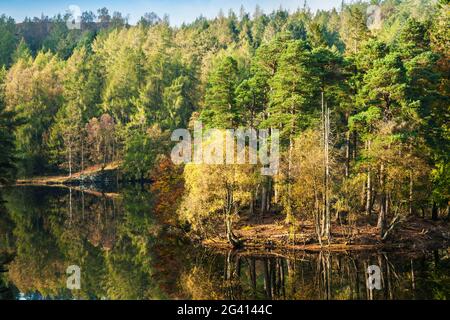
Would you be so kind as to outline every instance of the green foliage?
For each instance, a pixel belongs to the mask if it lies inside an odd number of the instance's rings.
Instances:
[[[26,60],[31,58],[31,52],[26,43],[24,39],[22,38],[19,43],[13,55],[13,59],[14,63],[16,63],[20,60]]]
[[[17,43],[17,38],[15,32],[15,23],[13,19],[9,18],[2,14],[0,17],[0,67],[6,66],[9,67],[12,61],[13,57],[14,50]]]
[[[8,72],[7,81],[5,90],[6,102],[9,109],[17,114],[17,116],[26,121],[16,129],[18,155],[21,159],[21,168],[22,174],[35,174],[48,168],[48,163],[47,161],[49,153],[48,140],[50,128],[61,105],[63,100],[62,87],[62,77],[61,75],[62,63],[58,58],[49,52],[46,53],[42,52],[37,55],[35,59],[20,59]]]
[[[205,95],[205,110],[202,111],[201,119],[209,126],[216,128],[230,128],[237,122],[236,113],[236,108],[235,93],[238,83],[238,68],[237,61],[231,57],[226,57],[217,63],[217,67],[212,72],[208,80],[208,84]]]
[[[5,95],[5,91],[6,71],[3,66],[0,70],[0,150],[3,150],[0,154],[0,184],[10,182],[14,179],[16,172],[15,141],[14,131],[19,122],[14,120],[15,116],[13,112],[6,110]]]
[[[442,168],[448,168],[449,128],[448,2],[410,1],[379,1],[383,20],[378,29],[367,27],[367,2],[358,2],[341,6],[341,10],[311,12],[307,6],[291,13],[280,8],[271,13],[263,13],[258,7],[252,16],[243,10],[238,15],[232,11],[212,19],[201,18],[177,28],[171,27],[167,17],[161,19],[153,13],[145,14],[137,26],[129,26],[122,14],[103,8],[98,11],[99,23],[92,12],[82,13],[82,30],[68,30],[63,16],[27,19],[19,25],[3,15],[0,19],[0,63],[8,68],[2,73],[1,120],[6,163],[14,162],[13,150],[17,148],[19,175],[45,174],[54,169],[76,171],[95,165],[104,168],[111,162],[118,162],[127,176],[133,179],[148,179],[159,155],[169,152],[171,144],[168,138],[173,129],[190,126],[194,120],[201,119],[206,127],[233,128],[244,126],[281,129],[282,165],[280,176],[268,180],[257,187],[255,203],[280,186],[290,186],[280,192],[290,192],[297,187],[292,181],[302,181],[302,177],[294,176],[286,172],[293,168],[295,145],[305,133],[322,126],[323,134],[317,141],[324,148],[326,119],[329,111],[330,132],[326,138],[332,160],[330,166],[333,190],[344,184],[354,193],[354,181],[370,184],[372,195],[362,192],[359,198],[370,197],[377,211],[381,210],[382,197],[391,195],[398,205],[405,202],[434,201],[443,207],[448,196],[444,190],[449,185]],[[401,171],[408,166],[421,170],[423,175],[405,175]],[[394,189],[395,178],[413,188],[412,193],[404,188]],[[362,204],[346,203],[345,207],[358,208]],[[353,193],[348,198],[358,199]]]
[[[167,135],[163,134],[159,126],[156,125],[144,131],[144,126],[132,128],[133,127],[128,127],[129,136],[126,138],[125,145],[125,153],[123,167],[124,172],[129,176],[136,179],[148,179],[150,170],[154,167],[159,155],[163,155],[168,153],[166,142],[168,138]],[[130,126],[134,125],[130,122]]]
[[[271,86],[272,90],[270,94],[270,103],[268,111],[272,116],[263,124],[266,126],[276,126],[283,130],[281,136],[296,134],[299,128],[305,128],[310,122],[308,115],[311,111],[311,100],[318,85],[318,78],[311,67],[312,63],[312,58],[310,49],[304,41],[295,40],[288,43],[286,49],[280,56],[276,73],[269,82]]]
[[[311,12],[306,6],[294,12],[281,9],[265,14],[258,7],[252,16],[243,10],[237,15],[232,11],[212,19],[201,17],[191,23],[172,28],[167,17],[161,19],[153,13],[145,14],[137,26],[130,26],[121,13],[100,9],[97,23],[92,12],[83,13],[81,30],[68,30],[63,16],[34,18],[18,23],[4,15],[0,16],[0,184],[12,183],[18,170],[18,176],[76,173],[84,169],[102,169],[114,165],[120,168],[118,178],[143,182],[152,180],[151,194],[146,193],[144,184],[123,193],[123,199],[92,201],[84,190],[78,193],[70,189],[54,202],[41,195],[18,192],[8,204],[8,215],[1,206],[0,223],[6,221],[15,227],[0,226],[0,245],[8,248],[13,241],[18,255],[9,272],[19,292],[40,292],[46,296],[70,296],[61,280],[68,262],[77,261],[86,272],[79,298],[166,298],[165,283],[159,283],[160,264],[172,265],[178,260],[161,250],[161,219],[164,224],[180,221],[202,236],[226,232],[232,245],[239,244],[231,226],[245,215],[246,221],[264,221],[272,215],[286,221],[294,236],[305,220],[316,228],[318,238],[328,216],[352,237],[362,222],[374,228],[377,217],[381,238],[406,218],[432,215],[448,216],[449,192],[450,118],[449,1],[384,0],[372,2],[380,5],[383,20],[379,29],[368,29],[366,12],[369,2],[354,2],[336,10]],[[191,128],[193,121],[200,119],[207,128],[253,127],[259,129],[281,129],[280,171],[272,177],[260,176],[260,165],[190,164],[176,167],[167,157],[171,148],[170,133],[177,128]],[[223,297],[211,291],[219,282],[196,284],[209,273],[184,272],[184,286],[192,297]],[[445,298],[448,292],[438,287],[435,297]],[[124,217],[116,217],[116,208],[123,209]],[[346,289],[337,291],[343,298],[349,294]],[[93,214],[84,217],[86,205]],[[262,277],[254,281],[267,284]]]

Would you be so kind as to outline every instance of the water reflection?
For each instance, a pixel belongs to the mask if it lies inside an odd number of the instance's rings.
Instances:
[[[118,195],[63,188],[37,187],[17,187],[1,191],[6,203],[0,205],[0,299],[104,299],[369,299],[447,299],[450,295],[450,250],[430,252],[407,252],[313,253],[225,252],[220,252],[191,245],[176,226],[176,219],[171,206],[174,200],[165,194],[138,188],[124,189]],[[81,290],[71,291],[66,288],[66,267],[77,264],[81,269]],[[367,282],[367,268],[372,265],[379,266],[381,290],[371,289]]]
[[[222,273],[217,269],[207,271],[210,264],[206,263],[197,264],[189,273],[182,278],[186,291],[195,299],[295,299],[338,299],[446,299],[449,295],[450,280],[448,275],[449,261],[448,252],[435,252],[431,256],[425,253],[421,253],[417,256],[407,257],[383,253],[343,254],[324,252],[317,254],[309,254],[293,255],[288,258],[283,257],[230,252],[219,258],[220,262],[214,261],[223,268]],[[381,272],[381,290],[371,289],[367,281],[368,277],[366,273],[368,265],[379,265]],[[440,261],[432,261],[434,254],[439,257]],[[204,283],[206,287],[199,287],[197,283]]]

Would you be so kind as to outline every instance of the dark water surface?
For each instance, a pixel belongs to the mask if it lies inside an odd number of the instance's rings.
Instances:
[[[0,190],[1,197],[7,202],[0,205],[0,299],[225,299],[448,299],[450,295],[450,249],[428,252],[372,252],[334,253],[324,252],[315,254],[298,252],[282,256],[272,254],[224,252],[193,246],[170,226],[176,216],[164,199],[140,188],[124,189],[117,197],[65,188],[47,187],[14,187]],[[66,270],[71,264],[81,267],[80,290],[68,290]],[[366,272],[369,266],[378,266],[380,289],[369,289]]]

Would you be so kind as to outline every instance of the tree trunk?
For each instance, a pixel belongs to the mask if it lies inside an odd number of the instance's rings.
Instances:
[[[350,156],[351,152],[350,147],[350,130],[347,130],[346,134],[346,138],[345,145],[346,143],[345,160],[345,178],[348,178],[350,174]],[[347,116],[347,124],[348,122],[348,114]]]
[[[326,108],[325,135],[325,192],[326,196],[325,198],[326,202],[325,221],[326,221],[325,226],[325,236],[328,240],[330,237],[331,220],[330,205],[330,168],[329,145],[330,121],[330,111],[328,108],[327,103],[325,107]]]
[[[261,219],[263,218],[265,214],[266,206],[267,189],[265,180],[264,180],[261,186],[262,190],[261,191],[261,198],[260,213]]]
[[[250,215],[253,216],[254,214],[254,200],[255,202],[254,198],[255,198],[254,192],[252,189],[251,194],[250,210]]]
[[[432,209],[432,219],[433,221],[437,221],[438,219],[438,208],[435,202],[433,200]]]
[[[357,133],[355,132],[353,132],[353,141],[352,154],[352,158],[355,159],[357,158]]]
[[[263,258],[263,262],[264,278],[264,288],[266,292],[266,297],[270,299],[272,298],[271,282],[269,270],[268,258]]]
[[[81,191],[82,197],[82,217],[84,221],[85,215],[85,202],[84,191]]]
[[[292,198],[292,179],[291,177],[292,163],[293,145],[292,136],[290,139],[289,145],[289,149],[288,170],[288,195],[287,202],[288,200],[287,209],[286,222],[291,224],[292,220],[292,202],[291,204]]]
[[[409,214],[411,217],[414,213],[413,204],[413,176],[412,169],[409,174]]]
[[[272,198],[273,190],[273,181],[271,177],[267,177],[268,183],[268,192],[266,202],[266,212],[270,213],[271,211]]]
[[[84,137],[82,134],[81,139],[81,170],[83,173],[84,169]]]
[[[322,211],[320,219],[321,233],[321,238],[324,234],[324,220],[326,209],[326,174],[325,170],[326,164],[325,150],[325,146],[326,142],[325,141],[325,137],[326,133],[325,132],[326,128],[325,119],[325,113],[324,96],[324,92],[322,89],[321,96],[321,103],[322,115],[321,113],[322,121],[322,138],[323,142],[322,142],[324,150],[323,163],[324,172],[323,175],[323,191],[324,189],[322,196]]]
[[[291,204],[292,196],[292,165],[293,151],[294,145],[293,138],[295,131],[294,129],[295,125],[295,109],[292,105],[291,109],[292,121],[291,126],[291,130],[289,140],[289,144],[288,165],[288,179],[287,183],[288,187],[288,194],[287,201],[288,199],[287,207],[287,211],[286,220],[287,224],[292,222],[292,202]]]
[[[372,196],[371,173],[371,169],[370,165],[368,165],[367,172],[367,185],[366,192],[367,190],[366,201],[366,214],[369,215],[371,214],[372,208]],[[369,141],[371,140],[367,141],[367,151],[369,152],[370,150],[371,142]]]
[[[239,247],[240,243],[240,242],[233,232],[232,228],[232,224],[231,217],[228,215],[227,214],[226,221],[226,227],[227,239],[230,244],[235,248]]]
[[[72,222],[72,214],[73,216],[72,207],[72,188],[69,188],[69,212],[70,222]]]
[[[73,146],[69,145],[69,177],[72,177],[72,147]]]
[[[233,191],[233,190],[231,186],[227,186],[226,198],[225,200],[226,204],[224,210],[225,220],[226,234],[228,242],[235,248],[240,246],[240,242],[233,232],[232,227],[232,218],[231,214],[234,206]]]
[[[380,200],[380,210],[378,220],[377,227],[379,230],[381,236],[383,238],[386,221],[386,196],[385,192],[384,171],[384,164],[381,164],[380,173],[380,187],[381,191]]]
[[[324,91],[322,88],[321,97],[321,101],[322,115],[321,113],[322,121],[322,136],[323,158],[323,180],[322,207],[322,211],[320,219],[320,229],[321,237],[328,237],[327,230],[327,219],[328,207],[327,203],[328,189],[328,173],[327,168],[328,170],[327,155],[328,140],[327,129],[327,119],[328,115],[324,99]]]

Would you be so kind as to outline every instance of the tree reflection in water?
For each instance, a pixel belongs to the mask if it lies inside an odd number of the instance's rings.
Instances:
[[[189,276],[183,275],[182,280],[187,279],[196,284],[209,283],[207,290],[200,286],[188,286],[187,292],[192,299],[300,299],[306,300],[315,299],[413,299],[448,298],[449,290],[449,278],[442,266],[436,266],[430,260],[430,254],[412,258],[403,258],[393,254],[391,259],[387,253],[332,253],[328,252],[293,254],[288,258],[266,254],[262,255],[247,253],[234,253],[230,251],[216,258],[215,264],[223,264],[223,270],[220,274],[217,269],[210,267],[211,259],[197,265],[188,272]],[[368,265],[379,265],[381,272],[381,290],[372,289],[368,286],[366,273]],[[446,269],[450,266],[448,252],[442,251],[437,253],[440,259],[445,258]],[[415,264],[419,265],[419,261],[426,261],[427,267],[418,269],[410,268]],[[435,282],[438,273],[439,281]]]
[[[149,191],[140,187],[122,190],[118,196],[63,188],[35,187],[19,187],[3,190],[3,198],[8,202],[0,207],[0,299],[24,298],[37,299],[45,298],[110,299],[361,299],[447,299],[450,295],[450,255],[448,250],[420,253],[357,252],[335,253],[324,251],[316,253],[228,251],[220,252],[190,244],[177,227],[171,206],[164,205],[167,194]],[[81,266],[81,291],[66,290],[66,267],[73,264]],[[367,284],[367,267],[376,264],[381,270],[381,290],[370,289]]]

